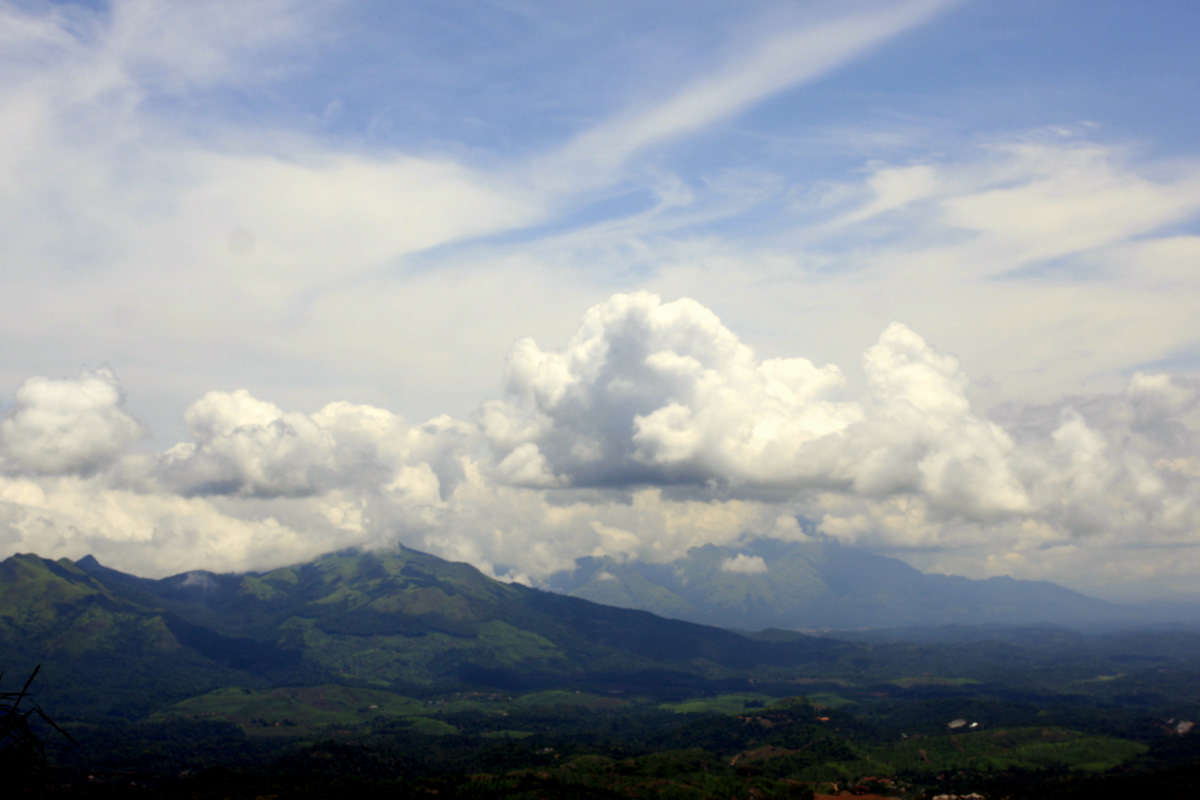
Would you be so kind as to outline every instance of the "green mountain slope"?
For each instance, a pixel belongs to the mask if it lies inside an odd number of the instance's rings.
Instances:
[[[183,697],[229,681],[255,681],[253,673],[232,664],[238,657],[213,659],[187,640],[198,630],[224,643],[224,638],[193,626],[159,606],[131,597],[66,559],[52,562],[27,553],[0,561],[0,647],[5,655],[3,669],[10,674],[28,674],[36,664],[42,664],[42,696],[50,703],[79,712],[101,712],[116,709],[131,717],[147,712],[160,698]],[[234,654],[237,648],[224,648]]]
[[[736,547],[705,546],[691,550],[685,558],[670,564],[621,563],[611,559],[582,558],[573,572],[552,576],[549,588],[574,596],[626,608],[638,608],[669,617],[740,630],[917,626],[953,624],[993,624],[1024,625],[1038,623],[1073,625],[1130,621],[1136,618],[1131,610],[1091,598],[1050,583],[997,578],[981,581],[952,576],[927,575],[898,560],[825,541],[787,542],[761,539]]]
[[[425,683],[453,676],[472,681],[491,672],[490,680],[529,680],[530,675],[658,668],[664,666],[743,669],[751,666],[815,658],[832,646],[817,640],[789,645],[789,649],[761,648],[734,634],[494,581],[467,564],[452,563],[405,548],[392,554],[350,553],[328,555],[306,565],[238,576],[192,573],[156,581],[133,578],[87,560],[79,562],[102,584],[148,605],[156,604],[188,624],[228,638],[247,638],[284,652],[302,652],[306,660],[337,675],[382,684],[401,682]]]
[[[135,644],[140,648],[168,650],[178,646],[161,618],[146,608],[117,596],[69,560],[50,561],[22,553],[0,562],[0,640],[35,642],[48,657],[72,657],[121,643],[125,648]]]
[[[776,642],[752,640],[732,632],[494,581],[467,564],[452,563],[408,549],[387,554],[341,553],[271,572],[231,575],[194,572],[159,580],[144,579],[104,567],[92,558],[54,562],[26,554],[0,562],[0,644],[20,657],[6,666],[19,671],[34,662],[51,663],[75,690],[69,704],[118,707],[132,702],[131,712],[143,713],[150,695],[179,699],[226,686],[259,687],[340,683],[413,694],[446,687],[516,690],[565,686],[603,691],[639,691],[666,697],[684,694],[711,679],[743,678],[753,671],[795,675],[836,659],[856,646],[805,637]]]

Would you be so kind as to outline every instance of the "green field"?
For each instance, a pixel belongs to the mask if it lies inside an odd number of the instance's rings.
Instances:
[[[152,722],[176,719],[225,721],[235,724],[248,733],[262,735],[298,735],[301,731],[310,733],[325,728],[365,725],[379,718],[409,718],[427,713],[427,706],[420,701],[383,691],[327,684],[313,687],[255,690],[236,688],[219,689],[175,704],[152,716]]]
[[[900,677],[888,682],[903,688],[909,688],[915,686],[966,686],[980,683],[980,681],[965,677],[951,678],[932,676]]]
[[[660,705],[660,708],[683,714],[700,713],[739,714],[751,708],[760,708],[774,699],[770,696],[759,694],[728,694],[713,697],[697,698],[678,703]]]

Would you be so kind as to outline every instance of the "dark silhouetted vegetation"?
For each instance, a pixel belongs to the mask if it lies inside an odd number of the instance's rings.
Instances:
[[[73,744],[75,740],[57,725],[37,704],[31,701],[29,689],[41,668],[39,664],[31,673],[20,691],[10,691],[0,692],[0,777],[0,785],[19,783],[44,767],[46,763],[46,752],[44,743],[31,724],[31,720],[40,720]],[[0,672],[0,682],[4,678]]]

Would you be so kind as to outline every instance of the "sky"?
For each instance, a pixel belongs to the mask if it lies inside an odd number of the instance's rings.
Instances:
[[[129,0],[74,2],[0,0],[0,552],[99,560],[140,575],[266,569],[347,547],[413,547],[534,585],[586,555],[669,563],[699,544],[821,537],[900,558],[927,572],[1049,580],[1109,598],[1171,597],[1200,591],[1200,9],[1191,0],[696,0],[692,2]]]

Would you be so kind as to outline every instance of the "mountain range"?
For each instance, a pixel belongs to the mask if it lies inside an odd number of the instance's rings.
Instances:
[[[922,769],[932,788],[953,768],[993,769],[1114,769],[1165,738],[1178,739],[1180,714],[1194,707],[1200,636],[1189,630],[1085,634],[1060,627],[984,625],[841,631],[836,639],[777,628],[744,633],[493,580],[472,567],[402,548],[388,553],[342,552],[267,572],[228,574],[194,571],[156,580],[125,574],[88,557],[75,561],[17,554],[0,563],[0,667],[14,689],[40,663],[33,699],[64,726],[45,732],[81,788],[97,777],[125,789],[152,776],[147,796],[230,796],[231,776],[256,787],[244,795],[326,796],[347,789],[346,775],[376,776],[387,796],[425,796],[461,785],[465,796],[499,796],[518,784],[537,796],[580,796],[581,768],[602,797],[636,766],[650,796],[813,796],[801,783]],[[1119,611],[1052,585],[925,576],[893,560],[825,543],[752,542],[737,548],[701,548],[668,567],[587,561],[570,577],[628,603],[636,590],[682,614],[717,609],[734,628],[794,618],[786,609],[825,608],[823,620],[947,620],[944,603],[995,604],[997,619],[1025,619],[1034,612],[1028,599],[1074,615]],[[552,793],[519,781],[563,769]],[[955,726],[988,726],[968,741],[993,750],[965,749]],[[701,788],[688,795],[676,791],[684,776]],[[937,760],[939,741],[958,761]],[[158,794],[168,776],[180,793]],[[1005,761],[978,760],[998,747]]]
[[[0,561],[0,646],[7,655],[5,668],[21,673],[37,662],[56,666],[56,704],[92,712],[117,709],[136,717],[171,697],[183,698],[223,686],[313,685],[328,682],[386,689],[414,696],[438,688],[521,690],[562,686],[604,691],[649,690],[661,696],[686,693],[715,679],[743,677],[751,671],[797,671],[836,659],[855,646],[827,639],[789,635],[778,641],[756,640],[730,631],[613,607],[489,578],[472,567],[403,548],[390,554],[339,552],[306,564],[259,573],[223,574],[195,571],[159,580],[140,578],[105,567],[92,558],[51,561],[28,553]]]
[[[736,548],[702,547],[675,564],[657,565],[588,558],[552,583],[561,593],[493,580],[472,567],[403,548],[388,553],[341,552],[304,564],[262,572],[226,575],[196,570],[162,579],[141,578],[106,567],[91,557],[52,561],[27,553],[0,561],[0,646],[5,654],[4,669],[22,675],[41,662],[53,673],[52,703],[76,713],[140,716],[226,686],[262,690],[286,686],[341,685],[414,697],[445,691],[521,691],[556,688],[670,698],[690,696],[758,680],[791,682],[867,668],[869,663],[914,657],[910,653],[797,632],[804,628],[1056,623],[1070,625],[1137,621],[1137,612],[1080,595],[1052,584],[999,578],[983,581],[923,574],[899,561],[827,542],[786,543],[759,539]],[[956,663],[931,650],[920,658]]]
[[[938,626],[950,624],[1056,625],[1075,626],[1108,625],[1150,619],[1151,613],[1092,598],[1049,582],[1017,580],[1005,576],[976,581],[957,576],[925,574],[899,560],[821,539],[793,542],[759,538],[731,548],[709,545],[692,549],[684,558],[666,565],[604,558],[581,558],[573,571],[556,573],[547,583],[549,589],[611,606],[641,609],[658,615],[737,630],[788,629],[795,630]]]

